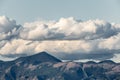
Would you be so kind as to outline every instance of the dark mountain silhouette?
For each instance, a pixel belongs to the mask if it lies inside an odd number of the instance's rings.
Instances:
[[[116,63],[110,60],[105,60],[97,63],[92,61],[84,62],[86,63],[78,62],[71,62],[73,61],[65,62],[60,62],[62,61],[58,59],[45,52],[42,52],[34,55],[23,57],[21,57],[15,60],[11,61],[0,61],[0,80],[120,80],[120,64],[118,63]]]
[[[0,63],[3,63],[5,61],[0,60]]]
[[[115,62],[111,60],[105,60],[98,63],[104,63],[111,64],[115,64]]]
[[[15,60],[15,62],[22,61],[24,62],[22,63],[27,63],[38,64],[44,62],[52,62],[53,63],[60,62],[62,61],[58,59],[51,55],[46,52],[39,52],[41,53],[37,53],[37,54],[25,57],[21,57]]]

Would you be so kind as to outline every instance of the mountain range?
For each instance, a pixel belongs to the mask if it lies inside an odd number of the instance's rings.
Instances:
[[[120,80],[120,63],[116,63],[110,60],[106,60],[99,62],[87,61],[89,62],[72,62],[74,61],[63,62],[55,57],[51,55],[46,52],[41,52],[39,53],[34,55],[23,57],[21,57],[15,60],[11,61],[0,61],[0,80]]]

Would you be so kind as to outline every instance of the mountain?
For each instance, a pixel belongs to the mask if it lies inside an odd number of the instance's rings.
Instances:
[[[1,61],[0,64],[0,80],[120,80],[120,64],[109,60],[102,61],[97,63],[92,61],[84,62],[86,63],[78,62],[71,62],[73,61],[65,62],[60,62],[62,61],[58,59],[45,52],[42,52],[34,55],[23,57],[21,57],[13,61],[9,61],[5,62]]]
[[[3,63],[5,61],[0,60],[0,63]]]
[[[15,60],[15,62],[23,61],[21,62],[25,63],[38,64],[44,62],[48,62],[55,63],[60,62],[62,61],[49,54],[45,52],[39,52],[41,53],[37,53],[37,54],[25,57],[21,57]]]

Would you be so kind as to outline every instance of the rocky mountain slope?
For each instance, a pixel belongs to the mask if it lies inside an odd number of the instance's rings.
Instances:
[[[85,63],[79,62],[63,62],[60,60],[52,56],[45,52],[42,52],[37,54],[25,57],[22,57],[17,59],[13,61],[9,61],[5,62],[4,61],[0,61],[0,80],[120,80],[120,64],[109,60],[102,61],[98,63],[91,61]]]

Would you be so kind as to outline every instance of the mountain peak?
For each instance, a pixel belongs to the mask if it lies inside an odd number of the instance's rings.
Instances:
[[[52,62],[53,63],[60,62],[62,61],[58,59],[51,55],[46,52],[41,52],[30,56],[22,57],[19,58],[14,61],[23,61],[25,63],[29,63],[38,64],[44,62]]]
[[[37,54],[36,54],[32,56],[36,56],[37,58],[37,55],[39,59],[40,58],[42,62],[43,59],[43,62],[61,62],[61,60],[60,60],[55,57],[44,51],[45,52],[41,52]]]
[[[48,56],[52,56],[50,54],[44,51],[42,52],[40,52],[36,54],[30,56],[46,56],[47,57]]]

